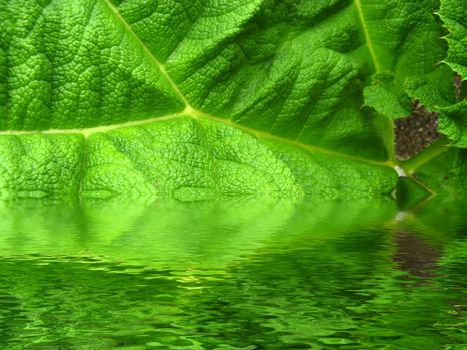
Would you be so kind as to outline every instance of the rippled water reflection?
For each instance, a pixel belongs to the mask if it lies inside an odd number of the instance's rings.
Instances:
[[[144,206],[90,203],[68,207],[61,203],[28,202],[4,205],[0,209],[0,349],[351,349],[466,349],[467,333],[466,273],[467,269],[467,219],[462,204],[430,203],[412,212],[399,212],[391,201],[372,203],[365,202],[308,204],[260,202],[170,203]]]

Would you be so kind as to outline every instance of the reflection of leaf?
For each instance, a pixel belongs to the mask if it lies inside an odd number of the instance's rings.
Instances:
[[[3,205],[0,216],[1,250],[2,259],[16,262],[2,267],[0,293],[3,288],[15,298],[17,313],[26,315],[17,321],[14,315],[6,320],[5,329],[11,328],[12,320],[24,329],[38,329],[43,339],[37,340],[40,344],[50,345],[49,338],[55,335],[65,344],[74,342],[78,333],[81,343],[101,347],[128,341],[134,344],[147,338],[135,339],[134,334],[145,335],[154,341],[190,348],[192,342],[198,341],[205,345],[242,343],[239,330],[246,311],[257,320],[269,312],[283,318],[280,305],[273,302],[264,310],[261,305],[250,305],[255,299],[242,299],[243,288],[259,289],[252,272],[265,287],[275,279],[279,286],[289,278],[292,287],[301,282],[295,264],[301,264],[309,271],[322,271],[323,280],[315,297],[322,297],[334,287],[333,279],[326,278],[330,270],[338,268],[342,275],[359,269],[352,256],[342,261],[336,260],[339,242],[348,240],[373,250],[372,244],[381,236],[365,230],[393,218],[396,208],[393,202],[329,202],[318,205],[268,201],[231,201],[196,203],[166,203],[145,208],[119,202],[112,207],[112,201],[89,203],[66,210],[61,203],[34,202]],[[309,302],[305,306],[322,313],[320,319],[312,322],[317,326],[312,335],[325,336],[345,327],[345,322],[331,319],[327,308]],[[293,329],[301,337],[309,327],[302,326],[303,317],[296,315],[296,307],[303,310],[304,304],[294,304],[294,293],[277,297],[277,301],[286,303]],[[300,252],[305,248],[322,252],[314,259]],[[38,296],[45,283],[49,297],[39,303]],[[215,336],[217,330],[230,336],[227,341]],[[365,231],[365,239],[354,238],[353,232]],[[280,325],[273,322],[257,325],[261,329]],[[309,289],[303,287],[296,295],[306,297]],[[65,314],[69,321],[49,323],[48,319],[61,320]],[[219,315],[230,310],[232,316],[220,319]],[[275,264],[285,254],[286,264]],[[278,345],[288,338],[283,334]],[[89,325],[90,313],[96,314]],[[36,334],[29,334],[29,339],[36,339]],[[245,329],[243,340],[250,331]],[[244,308],[242,316],[236,313]],[[71,313],[62,310],[77,310]]]
[[[196,1],[87,0],[81,1],[60,0],[47,3],[20,1],[3,2],[0,6],[0,175],[0,198],[61,196],[81,194],[88,197],[108,198],[116,195],[204,199],[222,196],[315,197],[333,198],[366,197],[387,194],[396,185],[392,169],[395,163],[392,141],[392,121],[361,107],[365,105],[390,118],[401,117],[415,97],[430,108],[453,98],[443,82],[449,82],[452,74],[448,67],[435,65],[444,58],[444,50],[438,39],[439,29],[433,14],[438,2],[355,0],[312,3],[304,1],[246,0]]]
[[[32,254],[61,257],[86,255],[112,261],[122,261],[129,264],[169,265],[164,267],[170,270],[189,265],[196,269],[221,269],[244,256],[253,256],[259,250],[289,245],[303,234],[313,234],[317,244],[343,234],[354,228],[387,220],[395,215],[395,204],[390,201],[368,203],[364,202],[346,203],[324,202],[319,205],[268,201],[224,201],[190,204],[174,202],[144,208],[130,203],[119,202],[112,208],[107,204],[89,203],[83,207],[70,207],[65,216],[62,204],[40,204],[6,205],[2,208],[0,230],[3,234],[1,240],[1,256]],[[345,213],[336,217],[336,213]]]
[[[432,349],[462,343],[465,321],[462,317],[462,302],[465,280],[465,245],[455,237],[456,226],[446,225],[444,218],[449,217],[461,227],[465,219],[460,205],[423,207],[417,215],[426,226],[416,226],[412,216],[398,215],[398,221],[392,220],[397,209],[392,201],[329,202],[319,204],[265,201],[232,201],[189,203],[175,202],[136,208],[134,204],[110,201],[89,203],[65,209],[63,203],[27,202],[2,205],[0,212],[0,305],[1,345],[17,342],[19,333],[39,347],[54,347],[58,338],[61,345],[99,348],[146,345],[150,340],[155,347],[184,349],[223,348],[245,349],[252,346],[282,349],[303,344],[325,349],[344,344],[357,348],[382,347],[417,349],[426,344]],[[410,233],[441,252],[434,273],[420,277],[408,274],[400,264],[400,256],[408,252],[397,247],[397,233],[411,229]],[[440,230],[435,236],[428,228],[435,226]],[[8,313],[8,307],[14,307],[15,313]]]
[[[403,228],[416,232],[421,232],[424,236],[429,237],[430,241],[439,246],[446,241],[456,238],[462,238],[465,233],[465,229],[467,226],[467,219],[465,213],[467,204],[464,198],[456,199],[455,194],[451,197],[441,196],[434,198],[423,205],[410,211],[401,223]]]

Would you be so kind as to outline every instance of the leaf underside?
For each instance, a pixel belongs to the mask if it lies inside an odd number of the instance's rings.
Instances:
[[[397,181],[391,120],[408,114],[412,98],[434,108],[439,106],[446,125],[456,125],[457,139],[462,139],[463,131],[457,122],[459,114],[448,113],[455,98],[450,85],[454,72],[446,65],[439,65],[445,55],[439,27],[433,14],[438,5],[436,1],[421,2],[361,0],[349,1],[331,0],[314,3],[299,0],[277,1],[272,0],[160,1],[59,0],[34,3],[16,0],[0,3],[0,199],[54,196],[76,196],[102,198],[117,196],[202,200],[222,196],[260,196],[300,198],[309,196],[322,199],[374,197],[391,192]]]

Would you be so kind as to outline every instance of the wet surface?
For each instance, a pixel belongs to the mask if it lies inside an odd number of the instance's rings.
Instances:
[[[0,210],[0,349],[393,349],[465,349],[467,342],[467,277],[467,227],[463,212],[454,210],[449,218],[433,208],[400,216],[392,203],[331,203],[316,205],[298,205],[294,203],[252,203],[180,205],[160,205],[139,210],[52,206],[7,207]]]

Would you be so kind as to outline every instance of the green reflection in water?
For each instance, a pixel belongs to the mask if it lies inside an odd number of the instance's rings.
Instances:
[[[467,244],[466,237],[467,223],[462,204],[432,202],[412,212],[398,212],[393,201],[307,204],[308,203],[242,201],[198,203],[194,204],[169,202],[150,205],[87,203],[71,205],[35,201],[1,205],[0,215],[0,349],[343,349],[465,349],[467,324],[466,299]]]

